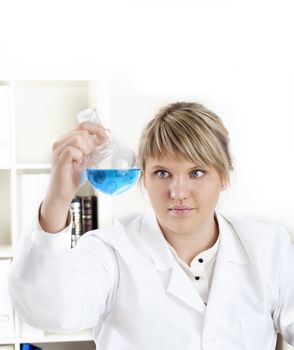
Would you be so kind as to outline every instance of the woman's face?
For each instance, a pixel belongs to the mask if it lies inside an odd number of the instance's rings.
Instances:
[[[186,160],[170,159],[161,159],[149,158],[146,163],[146,167],[143,180],[145,189],[147,190],[151,204],[156,214],[157,219],[162,229],[164,234],[186,234],[190,235],[201,231],[207,227],[211,226],[214,219],[214,212],[220,193],[225,185],[217,171],[212,167],[202,167]]]

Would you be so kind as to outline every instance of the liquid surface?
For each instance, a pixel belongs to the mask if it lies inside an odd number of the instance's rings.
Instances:
[[[139,177],[140,173],[140,169],[133,168],[131,169],[127,169],[123,170],[119,169],[87,169],[87,176],[88,180],[95,189],[95,190],[111,195],[117,195],[127,190],[134,185],[137,181]]]

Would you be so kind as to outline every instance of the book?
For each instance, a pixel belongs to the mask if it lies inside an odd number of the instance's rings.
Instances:
[[[77,243],[77,242],[82,235],[87,232],[98,228],[97,209],[97,197],[93,195],[94,196],[77,196],[72,200],[71,205],[72,215],[73,219],[72,232],[71,247],[73,248]]]
[[[92,215],[93,225],[92,230],[98,229],[98,201],[96,196],[94,194],[92,197]]]
[[[97,197],[95,196],[83,196],[82,198],[81,196],[82,206],[81,204],[82,212],[82,234],[94,229],[97,229]]]
[[[42,348],[38,347],[28,343],[23,343],[25,344],[21,344],[21,350],[42,350]]]
[[[72,223],[71,242],[71,247],[73,248],[76,244],[78,240],[81,236],[82,234],[82,214],[81,207],[82,203],[81,201],[81,197],[77,196],[72,200],[71,204],[72,218],[73,222]]]

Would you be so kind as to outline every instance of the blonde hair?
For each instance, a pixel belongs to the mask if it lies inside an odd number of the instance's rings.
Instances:
[[[158,114],[147,124],[143,131],[140,139],[138,157],[140,168],[144,174],[146,162],[149,158],[172,158],[185,159],[194,163],[196,162],[204,166],[210,166],[214,167],[220,176],[229,183],[229,173],[233,168],[229,148],[229,141],[228,132],[221,120],[217,115],[200,104],[191,102],[177,102],[168,105],[159,110]]]

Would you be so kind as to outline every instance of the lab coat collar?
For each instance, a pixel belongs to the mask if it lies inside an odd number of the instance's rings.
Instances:
[[[151,259],[155,266],[158,271],[163,271],[171,268],[173,260],[172,255],[167,245],[167,243],[162,233],[161,229],[157,220],[155,214],[152,210],[149,210],[143,218],[140,233],[141,238],[148,252]]]
[[[150,211],[143,219],[141,233],[140,231],[141,237],[152,261],[158,271],[162,283],[167,293],[175,297],[180,301],[193,308],[203,314],[205,310],[205,305],[202,300],[190,279],[175,259],[172,254],[163,235],[154,213]]]
[[[201,313],[208,312],[207,319],[209,319],[210,310],[218,309],[228,301],[231,296],[236,292],[238,285],[232,263],[243,265],[249,262],[248,256],[236,232],[231,224],[220,214],[216,213],[219,226],[220,236],[220,244],[216,262],[215,270],[209,298],[209,306],[206,311],[205,305],[197,292],[195,287],[187,275],[175,260],[171,252],[163,235],[154,213],[150,210],[143,218],[140,233],[141,238],[145,246],[152,261],[162,278],[162,282],[167,292],[171,294]]]
[[[228,220],[222,215],[218,212],[215,213],[218,223],[219,227],[220,239],[220,248],[222,251],[221,253],[226,257],[227,261],[232,262],[239,264],[247,264],[250,260],[238,234],[243,229],[236,225],[232,224],[232,222]]]
[[[174,259],[167,244],[157,220],[155,214],[151,209],[143,216],[140,232],[140,236],[157,270],[165,270],[171,267]],[[240,228],[236,225],[232,224],[223,216],[217,212],[215,214],[219,225],[220,243],[222,252],[226,257],[227,260],[238,264],[246,264],[250,261],[237,233]]]
[[[219,226],[220,236],[220,244],[215,266],[214,272],[209,294],[208,303],[205,315],[205,324],[215,319],[215,315],[221,312],[222,308],[227,305],[231,298],[237,293],[240,288],[239,278],[242,273],[246,272],[246,268],[250,261],[247,253],[242,243],[238,233],[233,225],[219,213],[216,213]]]

